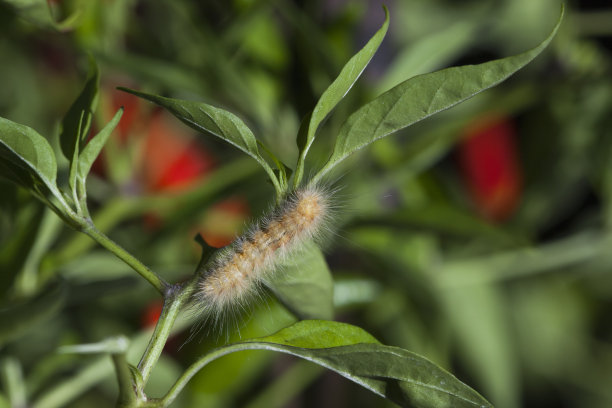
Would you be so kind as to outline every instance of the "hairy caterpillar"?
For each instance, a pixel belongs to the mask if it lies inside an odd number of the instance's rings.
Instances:
[[[207,320],[211,318],[219,324],[222,317],[245,308],[278,269],[279,264],[302,247],[304,243],[320,235],[324,229],[330,216],[330,191],[318,186],[310,186],[298,190],[294,193],[225,249],[206,268],[202,274],[196,290],[196,303]]]

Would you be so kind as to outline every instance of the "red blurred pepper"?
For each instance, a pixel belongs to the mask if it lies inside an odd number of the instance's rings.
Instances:
[[[485,217],[493,221],[502,221],[508,219],[514,212],[520,200],[522,180],[515,144],[516,130],[510,118],[497,116],[479,120],[465,129],[464,135],[459,144],[459,156],[463,178],[480,213]]]
[[[147,329],[145,328],[150,328],[155,326],[161,315],[162,310],[163,306],[163,301],[153,301],[147,305],[141,316],[141,327]]]
[[[209,245],[216,248],[220,248],[230,244],[240,232],[250,213],[248,203],[241,197],[233,197],[220,202],[207,211],[200,224],[198,231]]]
[[[117,91],[103,93],[108,99],[109,113],[109,120],[122,105],[124,112],[115,132],[119,144],[126,147],[139,136],[144,138],[143,145],[139,146],[141,161],[139,166],[140,170],[135,174],[137,182],[140,186],[140,190],[150,193],[169,192],[176,192],[184,190],[192,186],[208,174],[215,167],[215,160],[202,146],[193,139],[189,131],[184,127],[172,120],[160,110],[156,110],[152,113],[145,112],[139,98],[128,93]],[[103,177],[106,173],[105,165],[110,158],[105,156],[105,160],[96,160],[93,167],[94,172]]]
[[[215,166],[215,159],[200,144],[193,140],[181,125],[174,122],[160,111],[156,111],[150,118],[143,150],[143,155],[141,169],[138,179],[144,191],[151,193],[181,192],[193,186],[204,178]],[[162,217],[156,213],[147,213],[145,217],[145,224],[152,229],[158,228],[163,222]]]
[[[156,325],[161,315],[163,307],[163,301],[159,300],[154,300],[147,305],[140,316],[140,320],[141,328],[146,329],[153,329]],[[177,355],[181,345],[185,341],[181,334],[171,334],[169,337],[164,347],[164,353],[167,353],[171,355]]]
[[[195,141],[190,138],[185,134],[183,129],[179,129],[164,116],[160,112],[156,112],[150,120],[147,137],[144,148],[144,155],[142,181],[146,190],[150,192],[177,192],[188,188],[208,174],[215,166],[214,160],[210,154]]]

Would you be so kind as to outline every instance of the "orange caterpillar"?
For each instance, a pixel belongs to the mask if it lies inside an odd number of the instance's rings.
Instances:
[[[237,239],[217,257],[201,276],[196,295],[198,303],[207,319],[211,317],[218,323],[221,317],[245,307],[278,269],[279,263],[301,248],[304,243],[320,235],[330,213],[329,192],[317,187],[310,186],[297,191],[276,208],[266,217],[254,226],[245,234]]]

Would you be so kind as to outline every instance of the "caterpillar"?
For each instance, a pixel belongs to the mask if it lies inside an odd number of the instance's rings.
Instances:
[[[286,259],[297,252],[306,242],[321,236],[330,217],[330,190],[318,186],[310,186],[297,190],[267,215],[248,229],[246,233],[238,238],[221,252],[204,270],[198,283],[196,293],[196,304],[206,319],[212,318],[216,324],[222,323],[222,317],[246,308],[249,304],[260,292],[261,287],[268,283],[273,274],[279,273],[279,265]]]

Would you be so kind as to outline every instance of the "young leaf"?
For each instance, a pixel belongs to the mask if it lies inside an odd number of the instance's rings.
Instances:
[[[314,178],[314,183],[352,153],[379,139],[402,129],[441,111],[449,108],[503,81],[531,61],[545,49],[557,32],[563,16],[563,9],[558,21],[549,36],[535,48],[517,55],[476,65],[454,67],[428,74],[416,76],[403,82],[360,108],[349,117],[340,130],[331,155],[327,163]]]
[[[312,111],[303,122],[301,126],[307,126],[306,129],[299,129],[297,142],[300,154],[294,180],[294,186],[299,185],[304,172],[304,161],[308,151],[314,140],[318,127],[327,116],[348,92],[366,67],[377,50],[387,32],[389,21],[389,14],[387,8],[383,6],[385,13],[385,19],[383,25],[374,35],[363,48],[350,59],[342,69],[339,75],[323,93]]]
[[[149,94],[122,87],[118,89],[138,96],[165,108],[177,118],[189,126],[203,133],[209,133],[222,139],[238,148],[253,158],[264,168],[274,185],[278,196],[283,194],[278,180],[271,167],[259,153],[257,140],[252,132],[240,118],[230,112],[204,103],[170,98]]]
[[[273,281],[268,283],[269,288],[281,302],[293,313],[301,319],[331,319],[333,315],[333,281],[326,262],[320,249],[313,245],[310,246],[282,265],[283,273],[279,275]]]
[[[56,186],[57,166],[53,150],[46,139],[31,128],[0,117],[0,175],[26,188],[44,195],[51,193],[59,195]]]
[[[97,105],[99,84],[99,71],[95,62],[91,56],[89,62],[90,67],[86,83],[83,89],[66,114],[62,122],[62,130],[60,136],[60,141],[62,153],[71,163],[74,161],[75,151],[81,152],[87,140],[93,114]]]
[[[70,191],[72,191],[74,195],[73,199],[77,202],[78,198],[76,194],[77,190],[78,163],[79,161],[80,148],[79,137],[74,138],[74,146],[72,154],[72,158],[70,159],[69,180],[68,178]],[[74,134],[80,135],[85,125],[86,115],[85,111],[81,111],[77,130]]]
[[[91,139],[83,149],[79,157],[78,164],[78,178],[83,181],[85,180],[94,162],[107,141],[110,135],[121,119],[123,112],[123,108],[120,108],[110,122],[96,135]]]
[[[294,355],[325,367],[402,406],[427,407],[491,407],[491,404],[475,391],[449,373],[423,357],[397,347],[386,346],[379,343],[370,335],[360,328],[342,323],[328,321],[312,320],[298,322],[270,336],[230,345],[217,349],[191,365],[163,400],[167,403],[171,402],[187,381],[209,362],[229,353],[246,350],[269,350]]]

